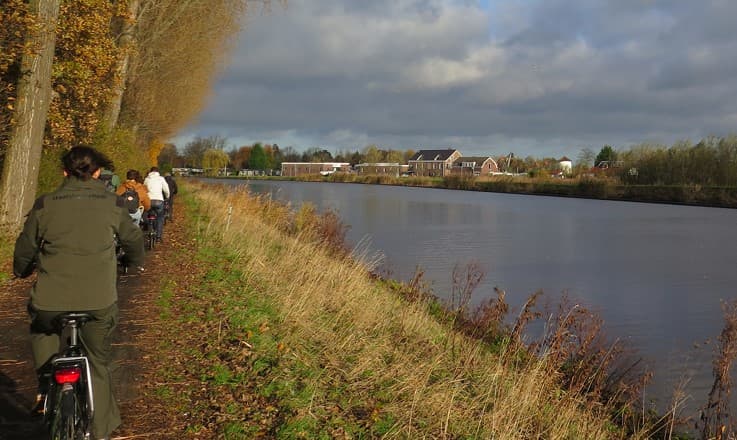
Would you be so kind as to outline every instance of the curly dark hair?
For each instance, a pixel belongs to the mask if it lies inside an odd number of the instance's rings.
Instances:
[[[68,176],[77,178],[81,180],[89,180],[96,171],[101,168],[105,168],[112,171],[114,168],[112,161],[102,153],[92,147],[85,145],[80,145],[72,148],[62,156],[62,165]]]

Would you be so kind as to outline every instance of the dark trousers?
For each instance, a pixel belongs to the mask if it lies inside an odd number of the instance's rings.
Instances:
[[[156,230],[156,237],[161,238],[163,233],[164,219],[164,204],[163,200],[151,200],[151,210],[156,213],[156,222],[155,226]]]
[[[168,197],[169,213],[170,213],[169,217],[169,221],[173,221],[173,210],[174,194],[170,194],[169,199]]]
[[[107,436],[120,425],[121,421],[118,407],[113,394],[113,385],[110,371],[112,358],[112,344],[113,334],[118,322],[118,308],[116,303],[104,309],[88,311],[94,318],[83,326],[80,332],[80,339],[89,359],[91,367],[93,394],[95,410],[92,426],[94,436],[101,438]],[[45,311],[37,310],[30,304],[28,309],[31,319],[31,343],[35,366],[38,372],[46,366],[51,357],[59,352],[61,344],[59,330],[55,322],[57,316],[64,312],[56,311]]]

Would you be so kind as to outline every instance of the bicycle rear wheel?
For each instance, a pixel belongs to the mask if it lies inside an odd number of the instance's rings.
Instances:
[[[61,390],[57,397],[54,416],[51,425],[50,434],[51,440],[84,440],[86,435],[87,421],[78,397],[74,389]]]

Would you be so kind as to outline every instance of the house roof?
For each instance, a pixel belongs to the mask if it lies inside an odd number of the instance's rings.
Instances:
[[[398,163],[361,163],[354,166],[359,167],[395,167],[402,166]]]
[[[437,150],[420,150],[413,155],[409,160],[414,161],[431,161],[435,160],[440,161],[444,161],[450,158],[452,154],[456,152],[456,149],[439,149]]]
[[[558,160],[560,161],[558,162],[562,162],[566,161],[570,162],[572,160],[570,159],[565,156],[564,156]]]
[[[479,166],[484,165],[482,164],[491,158],[492,162],[497,163],[490,156],[472,157],[468,156],[464,156],[459,158],[454,161],[454,164],[459,164],[465,162],[474,162],[475,166]]]

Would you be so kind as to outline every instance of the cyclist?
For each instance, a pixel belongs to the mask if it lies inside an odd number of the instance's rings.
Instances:
[[[174,220],[172,215],[173,209],[174,196],[178,193],[178,187],[176,182],[174,178],[170,172],[166,172],[164,178],[168,185],[170,192],[169,198],[168,199],[170,215],[170,221]]]
[[[111,192],[115,192],[120,184],[120,179],[117,174],[114,174],[113,169],[103,168],[100,174],[99,180],[105,183],[106,189]]]
[[[119,186],[116,192],[117,195],[122,196],[127,190],[132,189],[138,196],[139,209],[134,213],[129,213],[134,222],[134,224],[139,225],[143,212],[149,210],[151,207],[151,202],[148,196],[148,190],[143,184],[139,183],[140,177],[140,173],[136,170],[128,170],[126,174],[126,181]]]
[[[158,167],[153,166],[144,181],[144,183],[148,190],[148,194],[151,201],[152,210],[156,213],[156,239],[160,242],[162,241],[162,237],[164,221],[164,200],[170,196],[170,192],[169,187],[165,179],[159,174]]]
[[[112,167],[110,160],[95,149],[83,145],[72,148],[62,158],[64,181],[56,191],[38,198],[28,215],[22,231],[16,241],[14,254],[13,269],[16,276],[27,277],[38,267],[38,276],[30,292],[29,312],[31,319],[31,343],[35,366],[40,377],[39,398],[35,411],[42,411],[43,397],[46,387],[43,378],[52,357],[60,350],[60,337],[55,319],[60,313],[72,311],[90,313],[94,318],[81,329],[81,342],[87,353],[91,365],[95,410],[92,426],[94,438],[107,438],[120,423],[119,411],[113,395],[110,369],[112,335],[118,320],[116,281],[117,264],[113,234],[117,235],[132,266],[141,268],[144,254],[142,231],[130,221],[128,213],[116,195],[106,191],[104,184],[98,180],[101,167]]]

